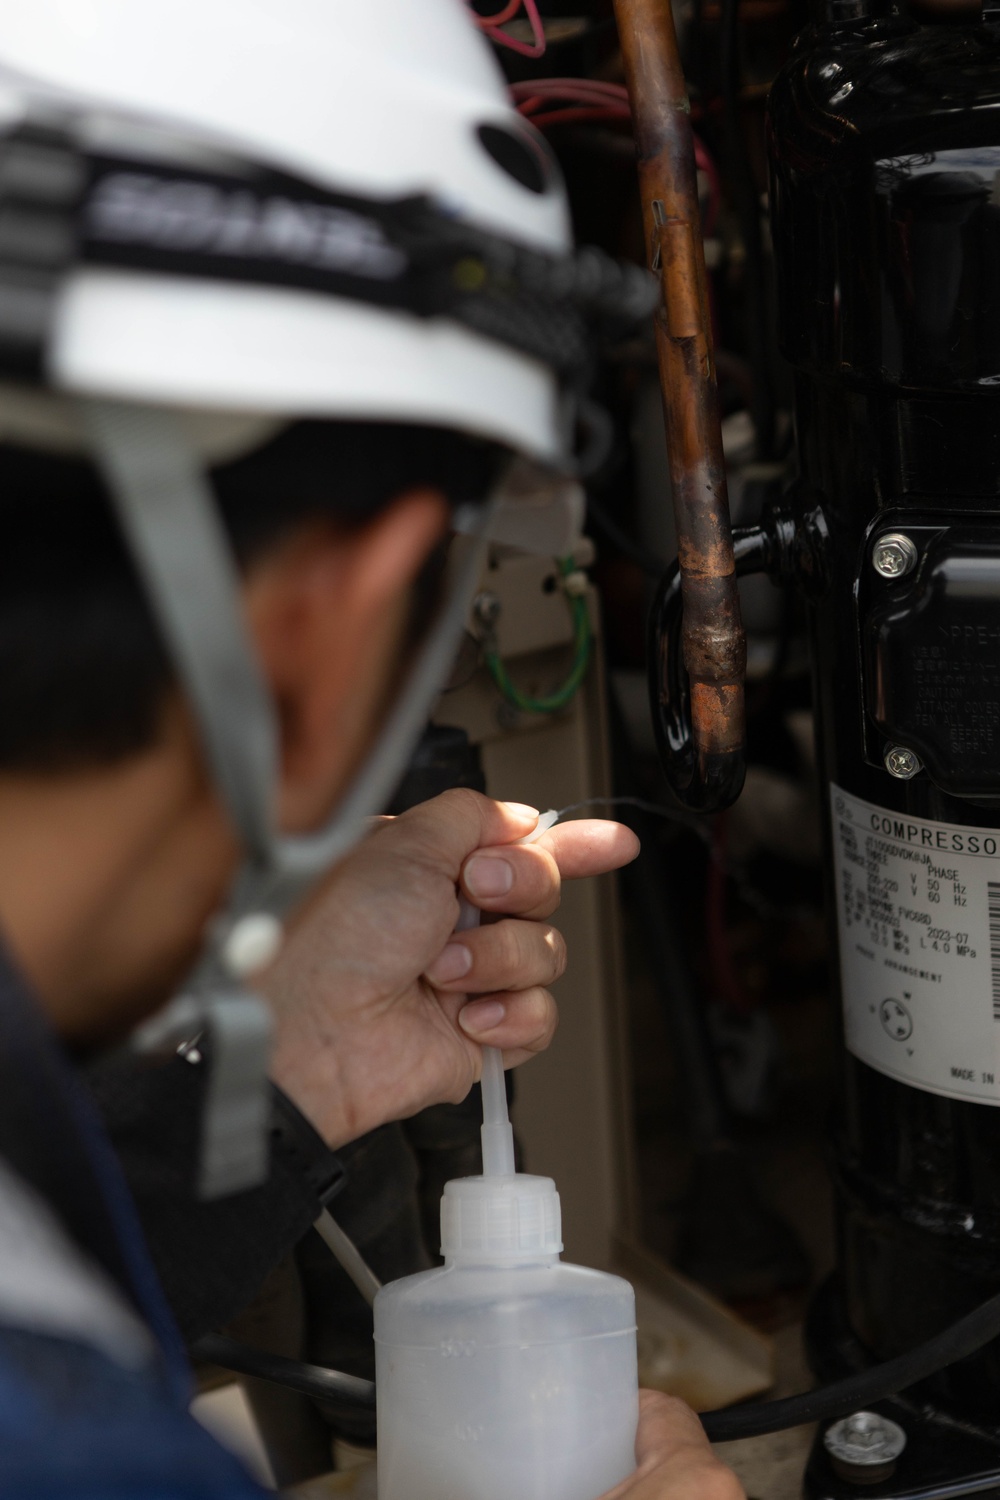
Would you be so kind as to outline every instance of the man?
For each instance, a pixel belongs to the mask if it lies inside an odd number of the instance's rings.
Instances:
[[[0,1494],[81,1496],[252,1495],[253,1486],[186,1416],[186,1362],[116,1158],[73,1068],[117,1047],[183,988],[189,1047],[148,1081],[134,1141],[161,1162],[178,1155],[170,1099],[191,1098],[201,1115],[197,1175],[207,1216],[176,1215],[153,1254],[198,1278],[212,1227],[261,1242],[260,1275],[293,1242],[328,1193],[324,1157],[368,1129],[469,1091],[488,1043],[514,1065],[549,1043],[556,1019],[547,987],[565,962],[551,916],[562,879],[612,869],[635,854],[633,837],[613,824],[573,823],[519,849],[535,811],[457,792],[373,830],[365,822],[391,788],[452,655],[499,488],[517,527],[509,456],[557,465],[586,337],[636,309],[627,274],[569,260],[561,188],[543,150],[510,113],[484,51],[458,6],[209,0],[39,0],[2,7],[0,183],[7,234],[0,246],[0,504],[5,534],[0,556],[0,920],[6,947],[0,974]],[[678,1404],[649,1398],[629,1497],[713,1500],[738,1493]],[[268,1036],[275,1109],[269,1183],[254,1074]],[[475,537],[458,583],[445,577],[441,549],[452,521]],[[459,890],[496,920],[453,940]],[[113,1088],[103,1104],[117,1142],[129,1132]],[[149,1101],[164,1100],[162,1139],[148,1132]]]

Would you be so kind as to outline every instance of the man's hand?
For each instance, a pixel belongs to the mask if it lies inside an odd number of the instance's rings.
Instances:
[[[715,1457],[697,1417],[682,1401],[655,1391],[641,1391],[640,1396],[640,1419],[636,1443],[637,1468],[634,1474],[600,1500],[745,1500],[744,1490],[735,1474]]]
[[[391,1119],[406,1118],[430,1103],[462,1100],[481,1073],[481,1045],[501,1047],[509,1067],[546,1048],[556,1028],[556,1006],[546,987],[562,974],[567,960],[561,935],[545,921],[559,905],[561,881],[616,869],[636,856],[639,844],[630,830],[612,822],[585,819],[556,826],[529,846],[513,847],[536,826],[535,811],[458,789],[384,822],[340,864],[293,929],[281,955],[259,984],[276,1010],[276,1041],[270,1073],[334,1149]],[[459,910],[456,886],[485,914],[481,928],[453,935]]]

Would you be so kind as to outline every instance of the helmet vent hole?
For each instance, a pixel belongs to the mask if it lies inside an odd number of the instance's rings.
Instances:
[[[491,158],[506,174],[528,190],[539,195],[544,194],[549,184],[548,164],[541,149],[533,142],[505,128],[485,123],[477,128],[478,139]]]

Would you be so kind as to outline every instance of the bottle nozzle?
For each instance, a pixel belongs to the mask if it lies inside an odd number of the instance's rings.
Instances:
[[[513,1133],[509,1118],[502,1055],[498,1048],[484,1047],[482,1080],[483,1116],[481,1135],[484,1176],[512,1175],[515,1171]]]
[[[482,1074],[483,1120],[481,1135],[484,1176],[491,1177],[515,1174],[513,1134],[509,1118],[502,1054],[498,1049],[486,1046],[482,1048],[483,1066]],[[480,911],[460,895],[460,912],[456,931],[468,930],[479,925]],[[550,810],[540,814],[535,829],[517,843],[531,844],[558,821],[559,811]]]

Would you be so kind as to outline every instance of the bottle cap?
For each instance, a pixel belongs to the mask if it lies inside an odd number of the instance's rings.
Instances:
[[[474,1260],[499,1258],[530,1259],[557,1256],[562,1250],[560,1200],[553,1179],[518,1173],[504,1176],[475,1176],[451,1180],[445,1185],[441,1208],[441,1253],[449,1259]]]

